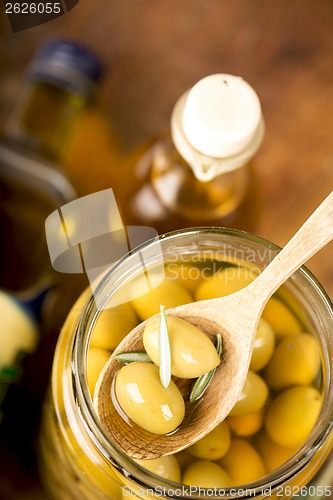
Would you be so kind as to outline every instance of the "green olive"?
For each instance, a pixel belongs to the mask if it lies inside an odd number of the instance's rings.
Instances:
[[[96,383],[102,369],[108,360],[110,356],[110,352],[104,349],[94,348],[93,347],[89,349],[87,359],[87,379],[90,392],[92,396],[93,396]]]
[[[173,375],[180,378],[195,378],[215,368],[220,362],[220,360],[213,343],[202,331],[190,323],[179,318],[168,316],[167,321],[171,348],[172,372]],[[159,365],[159,318],[155,318],[148,322],[144,329],[143,340],[144,346],[146,351],[155,364]]]
[[[252,282],[257,275],[257,271],[235,266],[236,267],[229,267],[218,272],[203,282],[198,288],[195,295],[196,300],[203,300],[217,298],[231,294],[243,288]]]
[[[287,335],[291,335],[299,333],[302,331],[301,326],[296,317],[288,307],[288,306],[274,296],[269,299],[266,305],[262,314],[262,316],[272,327],[275,333],[278,340],[283,338]]]
[[[230,416],[243,415],[259,410],[263,407],[267,399],[269,393],[268,388],[264,380],[257,374],[249,370],[247,376],[247,377],[240,396],[237,402],[229,414]]]
[[[103,310],[100,315],[92,334],[91,341],[91,345],[95,347],[107,349],[111,351],[114,350],[124,337],[131,332],[131,330],[137,325],[138,320],[131,304],[126,304]]]
[[[226,470],[232,481],[233,486],[243,485],[259,479],[264,476],[265,476],[266,472],[265,466],[262,458],[252,444],[243,439],[236,438],[232,440],[230,447],[227,453],[218,463]]]
[[[278,445],[291,448],[299,446],[305,441],[313,428],[319,415],[322,404],[322,397],[318,390],[311,386],[296,386],[279,393],[276,397],[270,404],[267,411],[265,422],[265,427],[268,437]]]
[[[146,362],[133,362],[122,367],[117,373],[115,387],[115,393],[118,401],[121,407],[128,417],[135,423],[150,432],[157,434],[167,434],[177,429],[184,417],[185,411],[185,404],[181,394],[175,383],[171,381],[168,387],[164,388],[161,383],[158,369],[154,364]]]
[[[216,460],[222,458],[227,452],[230,446],[231,441],[230,432],[228,424],[226,420],[224,420],[205,436],[189,447],[188,446],[187,451],[193,456],[200,459],[209,460]]]
[[[174,281],[178,284],[185,288],[192,294],[194,294],[199,285],[205,280],[205,276],[201,268],[193,265],[182,263],[178,263],[170,262],[166,264],[165,270],[167,278]]]
[[[174,482],[180,482],[181,476],[179,463],[174,455],[170,455],[166,456],[163,456],[159,458],[150,460],[142,460],[136,459],[135,461],[144,468],[149,471],[162,478],[167,479]]]
[[[264,372],[266,380],[270,388],[277,391],[294,386],[312,384],[320,369],[321,359],[318,344],[315,339],[306,333],[298,333],[300,334],[287,336],[278,344],[271,359],[266,367]]]
[[[228,424],[233,434],[240,437],[251,436],[257,433],[261,428],[263,426],[265,413],[265,404],[261,409],[248,413],[241,415],[228,415],[227,420]]]
[[[262,457],[268,472],[270,472],[276,469],[290,458],[296,451],[298,447],[290,448],[283,446],[277,444],[269,438],[265,431],[266,430],[261,430],[255,438],[256,447],[258,451]]]
[[[193,486],[198,486],[204,488],[223,488],[231,486],[231,481],[229,476],[221,466],[216,463],[206,460],[198,460],[186,468],[183,474],[182,483],[186,485]]]
[[[250,365],[250,369],[254,371],[258,371],[262,369],[269,361],[273,354],[275,343],[275,336],[274,332],[272,328],[267,321],[261,318],[259,322],[254,343]]]
[[[164,305],[166,310],[183,304],[190,303],[193,301],[191,294],[183,287],[176,282],[165,278],[164,281],[150,292],[146,293],[146,282],[143,283],[142,280],[136,280],[133,285],[137,298],[133,299],[132,303],[136,312],[143,321],[159,313],[160,309],[160,305]],[[140,296],[140,288],[142,288],[142,293]]]

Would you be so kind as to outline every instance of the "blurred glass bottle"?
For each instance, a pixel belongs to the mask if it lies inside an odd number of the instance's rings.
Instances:
[[[0,340],[0,423],[2,410],[6,418],[2,421],[2,435],[22,448],[22,443],[30,439],[37,422],[41,403],[43,399],[56,340],[62,323],[69,309],[86,282],[82,275],[73,275],[70,280],[58,273],[53,273],[45,237],[45,220],[50,213],[76,198],[76,179],[63,166],[68,146],[81,118],[93,99],[96,87],[102,72],[102,65],[95,55],[79,44],[65,40],[52,40],[43,44],[29,67],[21,92],[0,140],[0,288],[6,289],[0,293],[0,310],[3,319]],[[16,415],[21,416],[23,411],[25,415],[24,423],[14,424]]]
[[[153,227],[161,233],[180,228],[197,226],[212,225],[232,227],[250,231],[254,231],[260,211],[260,191],[251,159],[258,150],[264,135],[264,126],[259,98],[251,86],[241,78],[226,74],[215,74],[202,79],[180,98],[174,108],[171,119],[171,137],[162,138],[149,145],[143,154],[138,154],[131,178],[134,187],[127,197],[123,207],[123,213],[126,224],[141,224]]]
[[[0,286],[13,290],[19,290],[30,286],[51,269],[45,241],[44,224],[46,217],[55,209],[76,197],[75,180],[70,178],[70,173],[63,170],[61,164],[68,144],[82,113],[93,97],[96,84],[100,77],[102,69],[101,64],[94,54],[78,44],[65,40],[52,40],[43,45],[29,67],[22,91],[3,133],[0,143],[0,229],[3,236],[0,254]]]

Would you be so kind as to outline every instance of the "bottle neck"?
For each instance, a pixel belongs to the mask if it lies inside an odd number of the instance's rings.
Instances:
[[[202,153],[193,147],[188,140],[184,132],[182,124],[185,104],[188,93],[185,93],[177,102],[172,114],[171,121],[171,133],[174,144],[179,153],[189,165],[192,169],[195,176],[200,182],[207,182],[222,174],[230,172],[243,166],[251,160],[257,151],[263,139],[264,133],[264,123],[262,117],[250,143],[243,149],[236,154],[220,158],[208,156]]]
[[[45,158],[55,161],[61,160],[78,118],[87,102],[85,96],[70,92],[66,89],[47,82],[27,82],[4,130],[7,140],[24,149],[28,149]]]

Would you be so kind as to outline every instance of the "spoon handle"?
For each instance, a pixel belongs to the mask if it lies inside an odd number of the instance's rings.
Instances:
[[[307,220],[287,244],[255,280],[250,286],[256,289],[256,295],[259,299],[264,304],[279,287],[300,267],[325,245],[333,239],[333,190]]]

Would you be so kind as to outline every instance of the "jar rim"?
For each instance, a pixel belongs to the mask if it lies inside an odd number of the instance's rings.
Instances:
[[[158,480],[158,487],[167,491],[177,484],[154,475],[142,467],[129,457],[109,439],[107,433],[103,428],[94,409],[85,376],[84,365],[84,355],[86,358],[88,345],[86,341],[98,318],[100,311],[96,306],[95,298],[97,294],[101,294],[109,281],[118,274],[127,263],[132,261],[142,249],[169,242],[178,241],[183,237],[195,237],[204,235],[221,236],[238,239],[244,242],[252,243],[275,254],[279,252],[282,248],[268,240],[248,232],[228,228],[207,226],[174,231],[156,237],[144,243],[120,259],[104,276],[100,281],[86,303],[75,327],[72,357],[73,383],[82,422],[97,447],[106,459],[120,472],[144,488],[157,488],[152,482]],[[320,414],[314,428],[307,439],[294,455],[278,468],[253,483],[224,489],[225,498],[248,498],[261,495],[264,490],[277,487],[293,477],[302,470],[321,447],[333,428],[333,398],[332,369],[327,355],[323,362],[327,373],[324,390],[324,398]],[[302,266],[293,274],[302,278],[314,295],[321,301],[329,316],[333,320],[333,304],[327,293],[317,279],[306,266]],[[232,493],[235,489],[244,493],[236,497]],[[324,404],[330,402],[329,408]],[[192,498],[199,498],[192,494]],[[183,497],[176,495],[178,499]]]

